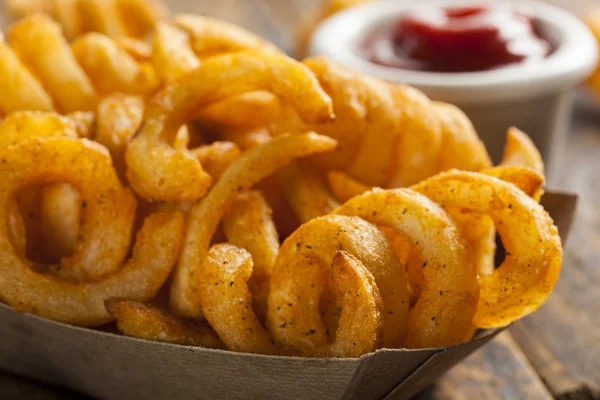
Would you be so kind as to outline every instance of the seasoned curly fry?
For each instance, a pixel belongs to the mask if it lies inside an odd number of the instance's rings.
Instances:
[[[489,157],[466,118],[458,109],[429,101],[427,97],[417,90],[406,86],[388,83],[353,73],[333,62],[321,57],[317,57],[303,61],[315,74],[324,89],[333,100],[336,117],[335,121],[326,124],[308,125],[300,121],[291,110],[285,109],[271,127],[272,133],[297,132],[310,129],[333,138],[339,142],[339,147],[331,154],[316,156],[311,160],[324,169],[335,169],[346,173],[350,177],[370,186],[393,187],[409,186],[437,172],[442,168],[452,168],[451,160],[444,155],[446,150],[469,157],[472,161],[457,161],[460,157],[452,158],[456,163],[465,168],[477,170],[490,165]],[[442,145],[446,146],[442,152]]]
[[[68,278],[77,280],[96,279],[115,271],[121,266],[127,254],[131,237],[131,230],[136,202],[129,190],[122,187],[111,165],[110,159],[102,147],[89,141],[81,142],[72,139],[56,138],[26,140],[8,148],[3,153],[21,152],[26,155],[20,163],[5,171],[7,182],[23,187],[23,182],[39,183],[64,182],[73,185],[81,195],[81,206],[83,207],[81,228],[78,233],[79,241],[76,252],[72,256],[61,260],[61,268],[56,268],[55,273]],[[52,160],[64,157],[64,162],[54,165]],[[75,177],[71,174],[76,168],[79,174]],[[14,182],[7,179],[18,179],[24,180]],[[58,221],[60,213],[53,218]],[[46,157],[47,154],[56,154],[52,157]]]
[[[366,268],[375,281],[384,305],[382,338],[385,347],[400,347],[406,335],[408,311],[408,297],[405,273],[386,238],[376,227],[359,218],[332,215],[314,219],[303,225],[284,241],[275,265],[271,279],[271,290],[269,297],[268,327],[277,341],[302,352],[311,353],[327,343],[328,337],[319,308],[319,298],[326,287],[327,271],[341,266],[331,266],[336,255],[341,249],[356,257],[358,262]],[[375,315],[369,314],[364,321],[366,325],[370,319]],[[340,283],[334,281],[333,285],[339,287]],[[369,335],[374,331],[370,329],[365,333]],[[368,297],[360,300],[370,302]]]
[[[246,284],[252,275],[253,265],[252,256],[245,250],[229,244],[220,244],[212,247],[207,253],[197,286],[203,306],[204,316],[215,330],[228,349],[253,353],[270,354],[282,353],[262,324],[252,308],[252,295]]]
[[[175,318],[164,311],[139,301],[114,298],[105,301],[106,308],[112,317],[116,320],[119,330],[128,336],[157,341],[193,346],[212,348],[223,348],[223,344],[212,329],[201,322]]]
[[[173,311],[180,315],[196,318],[202,316],[202,305],[193,289],[198,279],[198,275],[201,271],[201,264],[205,257],[210,245],[212,237],[220,221],[226,210],[227,205],[237,193],[252,186],[294,159],[334,148],[336,144],[332,139],[312,133],[301,135],[281,136],[271,141],[247,151],[228,168],[205,198],[196,204],[191,212],[187,234],[186,244],[174,273],[170,300],[170,304]]]
[[[74,255],[62,261],[61,268],[49,269],[70,279],[63,279],[32,270],[29,262],[18,255],[9,239],[8,224],[0,224],[0,267],[4,279],[0,283],[0,298],[20,311],[34,312],[45,317],[74,324],[90,326],[102,324],[110,319],[103,302],[110,297],[127,297],[144,301],[154,296],[167,278],[180,250],[183,237],[183,220],[181,216],[160,214],[148,218],[138,235],[132,257],[124,264],[129,245],[135,202],[129,191],[121,187],[105,153],[91,142],[60,138],[49,138],[24,141],[2,152],[2,158],[8,167],[0,171],[4,189],[0,196],[0,208],[3,212],[5,221],[16,191],[26,183],[44,183],[63,180],[71,184],[80,192],[85,203],[80,242]]]
[[[275,47],[252,34],[233,25],[205,17],[189,15],[182,15],[174,18],[173,23],[159,23],[154,36],[152,60],[155,68],[164,83],[168,84],[197,68],[203,60],[214,56],[237,52],[249,49],[261,49],[267,51],[279,52]],[[243,93],[243,94],[224,100],[201,111],[201,117],[206,120],[217,124],[231,127],[246,128],[263,126],[272,119],[274,114],[278,111],[279,103],[273,94],[262,91]]]
[[[390,227],[398,233],[406,236],[420,253],[423,261],[424,286],[416,303],[410,312],[408,323],[408,335],[404,345],[409,348],[432,347],[450,345],[464,341],[471,329],[479,295],[479,286],[465,242],[458,229],[448,214],[429,199],[409,189],[383,190],[375,189],[351,200],[334,212],[337,214],[358,216],[374,224]]]
[[[59,260],[63,256],[72,255],[75,251],[79,234],[80,220],[81,198],[78,192],[70,185],[61,183],[51,183],[40,187],[31,187],[24,189],[19,195],[19,205],[23,218],[24,226],[15,229],[25,231],[28,254],[35,255],[37,259]],[[56,137],[77,138],[75,127],[69,120],[53,113],[29,111],[10,114],[0,125],[0,147],[6,149],[25,140],[33,138]]]
[[[549,295],[558,277],[561,267],[562,248],[558,232],[552,220],[539,204],[513,185],[485,175],[465,172],[451,171],[431,178],[419,184],[415,188],[445,207],[460,208],[490,216],[494,221],[505,246],[507,257],[500,267],[490,275],[480,278],[481,292],[477,313],[474,322],[476,326],[488,328],[504,326],[526,315],[541,305]]]
[[[135,191],[142,197],[170,201],[183,201],[196,200],[205,195],[212,182],[211,178],[189,151],[172,149],[172,138],[177,129],[198,110],[239,94],[260,89],[265,89],[274,93],[283,101],[294,106],[302,117],[309,121],[326,121],[333,117],[331,101],[322,90],[314,77],[306,67],[283,55],[258,51],[248,51],[209,59],[197,69],[162,90],[150,104],[146,124],[137,137],[131,142],[126,155],[128,169],[127,176]],[[299,96],[297,87],[303,88]]]

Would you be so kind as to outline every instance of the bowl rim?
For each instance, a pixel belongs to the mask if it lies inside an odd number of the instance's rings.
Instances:
[[[585,80],[595,70],[598,60],[598,44],[587,26],[575,16],[553,5],[532,0],[511,1],[473,0],[431,0],[425,5],[409,1],[393,1],[389,0],[367,3],[335,14],[323,21],[314,32],[309,45],[309,54],[313,56],[324,55],[350,68],[381,79],[413,85],[435,99],[460,104],[511,102],[568,90]],[[528,63],[519,63],[487,71],[460,73],[445,73],[404,70],[375,64],[361,57],[356,50],[361,39],[380,22],[392,19],[407,11],[435,5],[439,6],[460,7],[495,5],[508,6],[531,15],[538,20],[558,42],[556,50],[546,58]]]

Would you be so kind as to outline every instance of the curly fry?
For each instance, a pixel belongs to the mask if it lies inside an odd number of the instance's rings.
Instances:
[[[455,161],[460,166],[470,169],[479,169],[490,166],[489,157],[465,116],[458,109],[439,103],[433,103],[422,93],[410,87],[385,82],[353,73],[333,62],[318,56],[303,62],[314,72],[323,88],[333,100],[336,118],[332,123],[313,125],[308,125],[299,120],[290,109],[285,109],[271,127],[272,133],[295,132],[311,129],[336,139],[339,143],[338,149],[331,154],[313,157],[312,161],[322,168],[340,170],[350,177],[370,186],[397,187],[409,186],[443,169],[452,167],[450,158],[444,155],[446,148],[453,154],[475,154],[473,162]]]
[[[261,49],[265,51],[281,52],[272,43],[265,41],[259,37],[233,24],[203,16],[197,15],[184,14],[173,17],[173,22],[177,27],[185,31],[190,35],[191,45],[196,56],[203,59],[227,53],[233,53],[250,49]]]
[[[203,306],[204,316],[215,330],[221,339],[230,350],[264,354],[276,354],[281,352],[263,326],[252,308],[252,295],[246,284],[252,274],[253,265],[252,256],[245,250],[229,244],[220,244],[212,247],[207,253],[199,279],[197,287]]]
[[[506,144],[500,165],[505,166],[520,166],[529,168],[541,175],[544,175],[544,164],[538,149],[537,148],[526,134],[514,127],[512,127],[508,130],[507,135]]]
[[[176,318],[159,309],[139,301],[114,298],[110,298],[105,303],[107,310],[116,321],[119,330],[128,336],[150,340],[193,346],[212,348],[224,348],[223,344],[212,329],[201,322],[181,319]]]
[[[148,95],[157,89],[159,84],[156,74],[158,70],[151,68],[149,64],[141,63],[136,60],[125,49],[112,39],[106,36],[94,32],[80,37],[72,43],[71,50],[81,68],[90,79],[99,95],[109,95],[116,91],[134,94]]]
[[[513,185],[483,174],[453,171],[428,179],[415,187],[420,191],[444,207],[461,208],[474,212],[489,215],[494,221],[505,246],[507,254],[505,261],[491,275],[480,278],[481,292],[477,313],[474,322],[476,326],[488,328],[504,326],[526,315],[541,305],[549,295],[560,274],[562,251],[560,238],[552,220],[539,204]]]
[[[198,110],[233,96],[250,91],[265,89],[271,91],[288,104],[292,104],[305,119],[312,121],[330,120],[333,116],[331,102],[308,69],[300,64],[282,55],[257,51],[249,51],[209,59],[196,70],[163,89],[151,103],[146,124],[139,134],[130,144],[126,156],[128,168],[127,175],[135,191],[143,197],[171,201],[186,201],[201,198],[211,185],[212,179],[193,156],[186,150],[175,151],[172,146],[172,138],[177,129]],[[302,85],[301,96],[294,88]]]
[[[0,84],[3,89],[3,94],[0,98],[0,112],[7,114],[15,111],[24,110],[33,110],[50,111],[54,109],[52,98],[47,94],[42,86],[30,71],[24,67],[22,63],[14,52],[5,41],[4,37],[0,32]]]
[[[429,199],[409,189],[384,190],[375,189],[351,200],[334,212],[337,214],[358,216],[374,224],[390,227],[400,234],[405,235],[419,252],[423,260],[422,268],[424,276],[424,284],[418,300],[410,312],[408,323],[408,335],[404,345],[409,348],[433,347],[450,345],[464,341],[471,329],[479,295],[479,288],[474,269],[463,239],[457,227],[447,213]]]
[[[12,185],[11,190],[15,191],[26,182],[49,183],[63,180],[76,188],[81,195],[82,215],[82,222],[78,235],[80,239],[75,253],[70,257],[63,259],[60,268],[56,268],[56,273],[75,280],[97,279],[115,271],[121,266],[128,252],[136,202],[131,192],[122,187],[111,165],[111,161],[103,148],[93,142],[59,138],[25,140],[7,149],[2,153],[11,169],[3,170],[7,184]],[[14,160],[13,153],[21,154],[21,160]],[[75,168],[78,172],[77,177],[72,174]]]
[[[158,82],[155,71],[149,64],[137,61],[112,39],[98,34],[88,34],[75,41],[71,47],[61,33],[59,26],[48,17],[41,15],[34,15],[23,20],[14,25],[9,34],[10,48],[0,34],[0,80],[6,93],[0,100],[0,112],[7,113],[22,110],[60,111],[64,113],[72,113],[94,110],[98,103],[100,95],[110,94],[115,91],[135,94],[148,95],[157,88]]]
[[[174,272],[171,293],[170,304],[173,311],[180,315],[196,318],[202,316],[202,306],[197,294],[193,289],[198,281],[202,263],[208,251],[211,239],[225,211],[227,205],[239,191],[248,189],[261,180],[294,159],[312,154],[321,151],[327,151],[335,147],[335,141],[329,138],[311,133],[301,135],[281,136],[271,141],[247,151],[228,168],[205,198],[196,204],[190,214],[186,243],[178,264]]]
[[[71,185],[60,183],[51,183],[40,187],[29,187],[18,193],[20,213],[24,218],[14,220],[15,224],[24,224],[14,229],[24,232],[27,250],[27,254],[34,255],[36,260],[59,260],[62,256],[72,255],[75,251],[79,234],[81,215],[81,196]],[[29,111],[11,113],[0,125],[0,147],[6,149],[25,140],[33,138],[56,137],[77,138],[75,126],[70,120],[53,113]]]
[[[48,18],[40,15],[35,15],[19,22],[12,27],[9,36],[10,45],[25,65],[39,77],[61,111],[68,112],[92,110],[97,102],[97,95],[90,81],[78,64],[65,38],[63,37],[59,26]],[[55,70],[60,70],[61,74],[56,74]]]
[[[61,26],[67,38],[72,39],[86,32],[99,32],[114,37],[123,37],[127,35],[135,37],[143,37],[153,28],[157,21],[166,16],[168,12],[166,7],[161,0],[6,0],[6,8],[18,19],[28,17],[35,14],[43,13],[54,18]]]
[[[89,141],[58,138],[26,140],[2,152],[5,167],[0,172],[4,189],[0,194],[0,209],[4,211],[4,219],[17,190],[29,182],[45,183],[64,179],[79,190],[85,203],[80,243],[75,254],[61,263],[53,272],[71,278],[64,279],[34,271],[28,261],[19,257],[9,239],[8,224],[0,224],[0,267],[4,279],[0,280],[0,298],[18,310],[32,312],[51,319],[79,325],[92,326],[107,322],[110,318],[104,307],[104,301],[112,296],[146,300],[154,296],[167,278],[179,252],[183,238],[183,219],[181,215],[158,214],[147,219],[137,238],[132,257],[123,265],[129,246],[135,201],[128,191],[121,186],[104,151]],[[78,278],[79,282],[72,282],[72,278]]]
[[[374,226],[359,218],[330,215],[311,220],[299,228],[285,240],[281,248],[272,273],[267,324],[275,339],[289,347],[304,352],[311,353],[327,343],[328,336],[319,307],[319,299],[327,285],[327,268],[332,268],[334,256],[342,249],[357,258],[358,263],[364,266],[374,278],[384,305],[382,341],[385,347],[400,347],[406,334],[408,310],[408,297],[405,273],[384,234]],[[333,286],[339,287],[340,283],[333,281]]]

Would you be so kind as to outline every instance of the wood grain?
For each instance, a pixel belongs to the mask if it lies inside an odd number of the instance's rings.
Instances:
[[[552,397],[535,371],[512,338],[509,332],[505,331],[485,346],[449,371],[440,381],[417,397],[416,400],[459,400],[482,399],[490,400],[513,399],[546,400]]]
[[[577,214],[565,252],[562,274],[554,292],[546,304],[535,313],[516,324],[512,329],[513,335],[554,396],[566,398],[575,392],[582,396],[597,391],[600,384],[600,268],[600,186],[600,131],[597,127],[600,121],[598,109],[591,109],[591,115],[579,111],[575,116],[579,126],[574,129],[564,154],[564,163],[556,179],[559,187],[579,193],[581,197]],[[600,393],[596,392],[596,398],[600,398]]]

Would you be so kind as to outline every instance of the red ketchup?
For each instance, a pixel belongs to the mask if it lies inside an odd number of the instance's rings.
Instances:
[[[500,7],[478,7],[457,9],[429,8],[405,14],[392,25],[380,28],[371,33],[362,44],[362,55],[373,63],[396,68],[437,72],[463,72],[488,70],[515,63],[528,62],[548,56],[553,50],[551,42],[542,36],[533,18],[527,15],[508,8]]]

